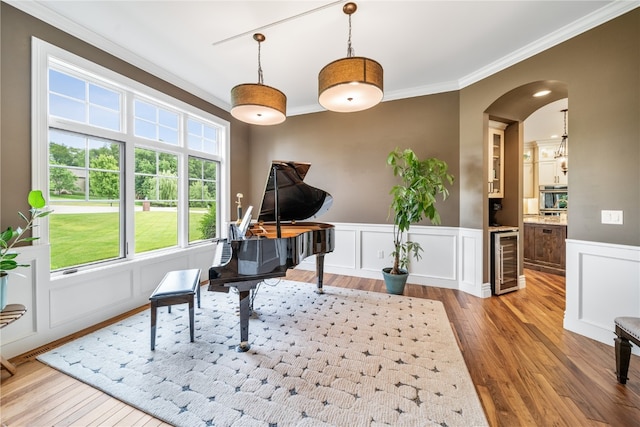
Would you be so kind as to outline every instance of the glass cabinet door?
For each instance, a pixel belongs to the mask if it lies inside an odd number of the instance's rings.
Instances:
[[[497,129],[489,128],[488,145],[489,162],[488,197],[491,198],[503,198],[503,184],[504,172],[503,167],[504,145],[504,131]]]

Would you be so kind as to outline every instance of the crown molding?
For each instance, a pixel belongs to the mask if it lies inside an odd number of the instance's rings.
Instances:
[[[188,92],[226,111],[230,111],[230,104],[214,96],[210,93],[145,59],[135,54],[123,46],[118,44],[63,16],[47,7],[46,2],[39,0],[26,1],[22,0],[1,0],[4,2],[44,22],[120,59]]]
[[[383,101],[388,101],[459,90],[490,76],[520,62],[630,11],[640,6],[640,0],[615,0],[596,11],[490,64],[469,74],[458,80],[411,88],[385,92]],[[46,2],[41,0],[26,1],[22,0],[2,0],[10,5],[98,48],[178,87],[226,111],[230,111],[230,104],[158,66],[133,53],[123,46],[115,43],[81,25],[69,20],[46,6]],[[289,108],[286,115],[290,116],[325,111],[318,104]]]
[[[464,77],[459,80],[459,90],[496,73],[544,51],[559,44],[628,12],[640,6],[640,1],[635,0],[631,1],[619,0],[608,4],[586,16],[532,43],[519,49],[508,55]]]

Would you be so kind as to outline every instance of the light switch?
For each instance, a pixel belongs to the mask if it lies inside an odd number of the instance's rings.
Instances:
[[[601,210],[601,224],[610,224],[623,225],[623,211],[619,210]]]

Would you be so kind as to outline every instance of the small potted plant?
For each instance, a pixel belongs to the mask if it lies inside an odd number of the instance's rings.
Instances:
[[[31,207],[30,211],[30,218],[19,212],[20,217],[26,222],[25,228],[19,227],[15,229],[9,227],[0,234],[0,310],[5,309],[7,302],[6,297],[7,293],[8,271],[13,270],[19,267],[28,267],[30,264],[19,264],[17,260],[18,254],[12,250],[16,244],[33,241],[38,239],[38,237],[23,237],[27,231],[32,230],[35,226],[34,219],[45,217],[53,211],[45,208],[46,202],[40,190],[31,190],[28,196],[28,202]]]
[[[409,230],[411,225],[428,218],[434,226],[440,224],[440,217],[435,205],[436,197],[439,193],[444,201],[449,194],[445,184],[453,184],[453,176],[448,173],[448,167],[447,163],[436,158],[419,159],[412,149],[401,150],[397,148],[387,156],[387,164],[392,167],[394,176],[400,177],[401,183],[393,186],[390,192],[392,199],[389,215],[393,215],[393,238],[394,250],[391,254],[394,260],[393,267],[382,269],[388,293],[402,294],[408,275],[407,269],[410,257],[420,260],[422,248],[419,242],[405,241],[406,234]]]

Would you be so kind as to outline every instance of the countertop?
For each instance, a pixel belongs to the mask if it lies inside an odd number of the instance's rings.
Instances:
[[[514,231],[518,231],[518,227],[516,226],[508,226],[503,225],[499,226],[489,226],[488,229],[489,232],[503,232]]]
[[[553,216],[525,215],[523,219],[523,223],[547,224],[552,225],[560,225],[567,226],[567,219],[565,215]]]

